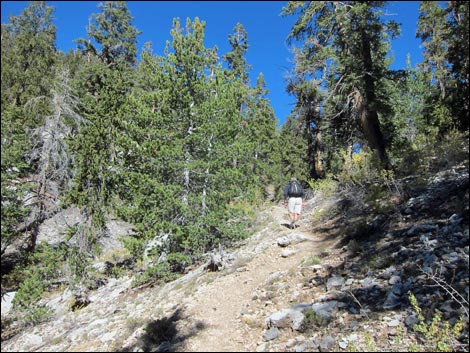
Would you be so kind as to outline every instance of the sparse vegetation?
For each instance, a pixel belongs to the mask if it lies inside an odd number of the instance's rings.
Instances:
[[[302,266],[307,266],[305,267],[321,264],[321,258],[318,256],[314,255],[307,258],[302,261]]]
[[[169,351],[171,340],[190,340],[203,325],[171,310],[202,289],[213,286],[201,312],[210,317],[218,308],[212,305],[224,280],[236,278],[227,292],[249,287],[251,293],[224,323],[240,320],[261,337],[265,318],[282,305],[329,302],[336,308],[331,316],[308,308],[292,350],[307,350],[327,336],[354,331],[359,337],[346,350],[387,351],[404,347],[411,351],[468,351],[469,320],[468,277],[468,173],[469,164],[468,89],[468,2],[420,2],[417,34],[423,41],[423,63],[392,71],[387,58],[391,39],[400,33],[395,22],[382,22],[382,2],[288,2],[281,13],[298,16],[289,38],[298,41],[287,91],[296,98],[291,114],[280,128],[266,94],[270,93],[261,73],[253,85],[244,56],[249,46],[245,29],[238,23],[230,40],[232,51],[223,55],[204,45],[205,21],[174,19],[166,49],[157,56],[148,42],[137,57],[137,34],[125,1],[100,4],[101,13],[90,17],[86,40],[79,37],[77,50],[65,54],[55,47],[56,29],[52,22],[54,8],[41,1],[30,3],[23,13],[2,26],[1,182],[2,295],[16,292],[8,317],[2,317],[2,343],[23,345],[26,336],[10,341],[19,332],[39,334],[42,344],[27,349],[46,350],[61,340],[55,331],[47,341],[42,323],[63,313],[70,324],[62,332],[76,335],[69,341],[101,339],[105,351],[105,339],[84,328],[97,315],[125,327],[127,337],[114,338],[113,349],[128,339],[140,341],[130,350]],[[292,176],[300,178],[315,201],[297,231],[312,236],[311,243],[296,244],[296,251],[314,243],[315,251],[281,257],[261,259],[259,267],[244,271],[267,248],[277,250],[274,239],[289,232],[274,219],[258,212],[281,201],[284,183]],[[264,245],[237,257],[225,271],[207,273],[167,287],[171,289],[156,296],[166,283],[177,280],[204,261],[213,249],[241,248],[250,235],[263,229]],[[79,209],[81,221],[67,219],[65,229],[54,231],[53,245],[38,241],[42,226],[69,207]],[[109,214],[132,225],[133,232],[121,238],[124,248],[102,255],[111,228],[107,222]],[[256,347],[277,350],[287,348],[281,338]],[[271,276],[256,277],[261,266],[277,266]],[[336,245],[325,249],[317,241],[323,236]],[[192,326],[179,337],[182,322]],[[110,301],[97,297],[112,292]],[[384,338],[373,333],[384,327]],[[157,299],[171,306],[154,305]],[[125,284],[118,280],[128,274]],[[138,329],[144,336],[133,335]]]
[[[435,313],[430,322],[426,322],[421,309],[417,300],[413,293],[409,292],[408,295],[411,305],[418,316],[419,322],[413,326],[413,329],[425,339],[422,346],[424,352],[440,352],[459,351],[466,346],[468,351],[468,335],[466,340],[466,344],[461,343],[459,340],[461,333],[466,325],[468,329],[468,320],[466,324],[462,317],[454,323],[443,320],[441,313],[437,312]]]
[[[312,309],[307,309],[304,313],[304,319],[302,325],[302,326],[299,331],[312,334],[313,333],[317,330],[326,327],[331,320],[329,317],[320,315],[317,313]]]
[[[308,184],[314,195],[317,195],[319,191],[323,195],[321,196],[326,198],[332,195],[337,190],[338,186],[338,182],[332,179],[332,175],[328,176],[324,179],[316,179],[318,180],[310,179],[308,180]]]

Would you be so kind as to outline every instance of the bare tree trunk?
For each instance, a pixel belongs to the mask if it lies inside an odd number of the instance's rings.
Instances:
[[[32,206],[29,220],[25,220],[24,230],[29,230],[31,234],[31,250],[35,247],[40,225],[59,209],[58,202],[60,187],[68,188],[72,176],[70,166],[72,162],[68,152],[66,139],[72,135],[72,127],[64,122],[67,117],[75,126],[80,127],[85,120],[74,111],[79,102],[70,94],[69,78],[68,73],[65,69],[56,76],[54,86],[51,90],[52,97],[48,102],[52,111],[51,115],[43,117],[43,125],[33,130],[31,137],[35,144],[30,153],[29,158],[39,161],[36,180],[36,195],[31,202]],[[27,102],[27,107],[31,109],[31,114],[42,114],[36,111],[36,104],[45,97],[38,97]],[[54,184],[58,185],[56,191],[51,191]]]
[[[183,181],[184,189],[182,199],[183,204],[186,205],[188,204],[188,199],[190,184],[190,175],[189,164],[191,159],[190,154],[189,147],[187,147],[185,152],[185,159],[183,173]],[[191,118],[190,123],[190,124],[187,131],[187,136],[188,138],[192,135],[194,128],[192,119]]]
[[[381,130],[377,112],[370,107],[376,102],[375,85],[373,75],[373,67],[370,43],[364,30],[362,33],[362,38],[363,72],[363,76],[365,92],[364,96],[357,89],[356,96],[358,105],[357,107],[360,115],[361,125],[367,139],[370,147],[376,150],[383,167],[388,168],[389,164],[388,157],[386,152],[385,143]]]
[[[305,103],[307,105],[305,118],[308,150],[308,154],[309,174],[311,178],[316,179],[320,178],[324,176],[321,154],[321,136],[319,126],[319,119],[320,113],[318,99],[316,96],[310,95]]]
[[[206,202],[207,190],[209,179],[209,167],[207,167],[205,171],[204,186],[203,184],[202,199],[201,204],[202,210],[202,214],[204,214],[207,208]],[[210,159],[212,147],[212,144],[213,134],[209,139],[207,150],[207,155],[208,163],[210,163]]]
[[[324,178],[325,174],[324,168],[323,165],[322,148],[321,139],[321,132],[320,128],[316,128],[315,143],[315,149],[314,147],[315,153],[315,165],[317,176],[320,178]]]

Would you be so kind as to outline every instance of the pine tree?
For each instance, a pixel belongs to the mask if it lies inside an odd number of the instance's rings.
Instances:
[[[269,91],[266,87],[264,76],[261,72],[257,77],[256,86],[250,91],[251,99],[249,105],[250,109],[249,120],[247,120],[247,131],[253,149],[253,153],[250,157],[252,165],[252,169],[251,173],[258,178],[257,183],[261,189],[268,183],[273,182],[279,182],[280,162],[280,157],[278,149],[278,141],[279,135],[277,129],[277,123],[273,108],[270,105],[269,99],[266,97]]]
[[[34,246],[35,238],[39,224],[44,218],[42,201],[37,199],[26,207],[25,193],[27,189],[37,193],[41,191],[41,186],[25,182],[27,176],[34,174],[42,167],[40,159],[32,158],[31,151],[33,147],[42,143],[34,138],[30,133],[43,124],[43,118],[52,112],[45,98],[50,97],[50,89],[53,73],[51,69],[54,65],[56,58],[55,42],[56,28],[52,24],[52,7],[46,6],[45,2],[33,2],[18,16],[10,16],[10,24],[2,25],[1,106],[2,125],[1,134],[2,147],[1,160],[2,202],[2,254],[7,245],[11,243],[21,232],[29,230],[31,234],[31,245]],[[28,220],[22,219],[28,212],[31,216]],[[34,105],[36,114],[30,112]]]
[[[376,150],[384,167],[389,166],[384,137],[380,126],[379,115],[387,115],[389,110],[383,85],[384,76],[387,71],[385,57],[387,53],[389,36],[397,34],[397,25],[393,22],[381,23],[379,9],[384,4],[380,2],[368,3],[341,3],[320,1],[318,2],[290,2],[283,9],[282,15],[292,15],[299,12],[299,17],[289,36],[290,39],[305,40],[298,60],[302,61],[301,69],[315,84],[320,89],[328,88],[329,92],[323,102],[319,102],[327,110],[325,102],[334,106],[330,111],[330,118],[341,118],[342,124],[347,125],[346,119],[353,119],[352,126],[360,128],[370,147]]]
[[[120,210],[121,214],[137,225],[141,243],[158,236],[167,239],[161,251],[165,253],[179,252],[197,257],[217,243],[226,241],[236,235],[226,223],[228,215],[226,207],[230,200],[243,193],[243,175],[231,162],[236,155],[241,117],[239,107],[243,86],[240,79],[222,69],[215,48],[206,48],[203,43],[205,23],[196,18],[193,23],[187,18],[185,29],[181,28],[180,19],[175,19],[171,32],[173,40],[168,43],[163,56],[154,56],[148,43],[144,49],[137,74],[138,82],[131,99],[126,116],[126,136],[122,138],[128,148],[124,158],[127,169],[124,183],[126,187],[120,196],[124,203]]]
[[[248,50],[249,46],[248,39],[248,35],[244,27],[241,23],[237,23],[233,30],[233,34],[229,36],[229,44],[231,45],[232,51],[224,55],[223,58],[228,64],[230,69],[234,72],[235,76],[241,78],[243,82],[247,83],[248,77],[248,70],[252,68],[252,66],[247,64],[245,56]]]
[[[105,212],[111,209],[112,201],[121,179],[119,166],[122,165],[120,154],[121,150],[117,143],[123,127],[123,115],[128,103],[127,98],[132,89],[133,75],[132,67],[136,61],[136,37],[138,30],[132,26],[130,14],[124,2],[107,2],[101,6],[103,12],[91,16],[93,21],[88,30],[89,41],[82,39],[77,40],[83,55],[83,63],[77,71],[75,78],[76,91],[81,103],[80,115],[85,119],[86,123],[71,144],[75,159],[76,173],[74,179],[74,184],[68,200],[83,208],[88,224],[83,231],[82,250],[90,250],[105,232]]]
[[[470,122],[469,113],[469,107],[470,79],[469,75],[470,69],[469,54],[470,48],[469,31],[469,10],[470,4],[465,1],[450,1],[449,6],[450,17],[449,21],[451,37],[448,54],[448,60],[451,66],[452,77],[454,77],[455,82],[451,90],[451,98],[450,103],[456,123],[457,127],[462,131],[468,131]]]
[[[449,2],[447,8],[442,8],[437,2],[422,2],[419,9],[420,13],[417,32],[417,37],[422,39],[424,50],[424,60],[422,67],[429,75],[430,82],[435,84],[438,94],[430,101],[431,110],[428,114],[433,125],[439,125],[441,133],[452,127],[456,126],[464,130],[468,129],[468,94],[469,90],[468,27],[469,5],[465,2],[455,1],[457,2]],[[445,113],[440,112],[445,107]],[[449,118],[454,115],[454,119]]]
[[[82,50],[88,55],[97,54],[101,61],[109,65],[114,65],[120,60],[132,66],[136,63],[137,47],[136,48],[137,36],[141,33],[137,28],[132,25],[132,17],[127,7],[125,1],[108,1],[97,6],[102,9],[100,13],[91,15],[90,25],[88,29],[88,40],[81,38],[77,40]]]
[[[288,182],[291,177],[295,177],[299,180],[309,180],[310,177],[309,172],[308,156],[305,152],[307,149],[307,142],[305,138],[303,124],[291,115],[287,117],[286,121],[281,128],[279,144],[280,148],[281,162],[283,179],[283,183]]]

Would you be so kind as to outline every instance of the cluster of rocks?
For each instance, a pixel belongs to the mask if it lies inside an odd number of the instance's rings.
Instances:
[[[381,350],[394,349],[398,351],[416,344],[417,335],[409,334],[419,321],[417,312],[410,303],[410,293],[416,298],[426,320],[431,320],[438,311],[442,319],[454,324],[462,317],[464,321],[464,330],[459,337],[451,338],[448,343],[457,351],[468,351],[469,252],[468,185],[468,170],[461,166],[434,176],[422,191],[402,204],[400,212],[374,218],[383,221],[378,225],[367,229],[376,231],[360,236],[354,247],[342,244],[334,254],[325,254],[320,264],[300,269],[305,280],[297,285],[299,290],[309,289],[310,301],[297,303],[295,296],[291,306],[266,317],[266,330],[263,337],[264,341],[258,345],[257,351],[324,351],[340,349]],[[348,226],[348,220],[344,218],[337,220],[337,229]],[[462,200],[456,209],[454,199]],[[278,246],[286,246],[282,239]],[[292,337],[286,341],[285,337]]]
[[[331,237],[338,239],[338,246],[321,254],[316,263],[302,262],[295,272],[285,271],[274,273],[252,293],[250,308],[240,313],[240,321],[262,327],[260,339],[246,350],[267,351],[401,351],[405,348],[422,343],[413,332],[413,325],[418,322],[418,315],[410,304],[409,293],[415,296],[427,321],[437,312],[441,313],[444,320],[454,323],[461,317],[466,321],[463,333],[452,342],[454,351],[468,351],[469,244],[468,193],[468,169],[461,166],[438,174],[429,180],[428,185],[419,189],[409,185],[410,192],[393,213],[372,215],[371,209],[354,207],[326,224],[316,224],[311,227],[306,219],[301,226],[315,232],[331,232]],[[285,233],[281,224],[278,238],[270,225],[266,226],[231,251],[219,248],[209,255],[208,261],[179,279],[160,288],[132,288],[133,277],[109,278],[99,287],[85,294],[86,307],[73,311],[71,305],[77,296],[68,290],[51,294],[40,302],[54,311],[54,320],[24,329],[13,337],[2,342],[2,351],[168,351],[177,349],[169,343],[171,335],[154,342],[148,332],[161,328],[147,323],[167,323],[162,318],[173,317],[182,303],[192,300],[181,288],[199,281],[211,271],[221,276],[244,270],[239,260],[249,260],[258,256],[274,244],[279,250],[279,256],[283,258],[294,256],[306,240],[302,233],[294,232]],[[344,234],[344,229],[353,230],[355,220],[371,216],[370,226],[362,229],[368,232],[358,236],[354,245],[351,241],[358,233]],[[336,207],[343,199],[325,199],[321,206]],[[95,264],[97,271],[108,272],[109,264],[105,262]],[[5,313],[2,300],[2,324],[10,319]],[[130,228],[126,225],[121,228],[122,235],[129,234]],[[317,199],[306,206],[310,207],[321,200]],[[264,215],[263,222],[269,221]]]

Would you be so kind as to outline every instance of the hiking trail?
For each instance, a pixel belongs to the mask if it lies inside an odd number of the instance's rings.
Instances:
[[[263,341],[263,335],[266,330],[265,316],[259,314],[263,312],[272,313],[292,305],[288,297],[278,297],[267,305],[265,301],[254,300],[254,293],[262,291],[264,286],[269,286],[276,274],[283,273],[289,282],[288,286],[295,286],[295,275],[299,270],[299,265],[308,257],[318,255],[326,248],[332,246],[333,240],[326,240],[324,235],[313,232],[308,225],[311,218],[311,212],[304,212],[297,228],[292,230],[286,227],[288,221],[287,210],[281,206],[273,206],[270,211],[273,222],[267,225],[266,238],[253,246],[265,246],[262,252],[244,265],[241,271],[235,271],[228,275],[218,276],[209,284],[198,289],[191,300],[185,306],[185,326],[193,329],[199,327],[194,334],[187,334],[186,338],[178,351],[204,352],[255,351],[257,346]],[[280,247],[277,243],[277,239],[290,234],[300,235],[308,240],[289,246],[290,250],[295,251],[292,255],[284,257],[280,255],[284,248]]]

